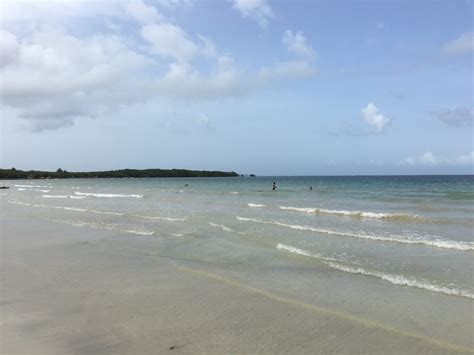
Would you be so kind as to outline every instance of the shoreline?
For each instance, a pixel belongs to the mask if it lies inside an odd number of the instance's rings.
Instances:
[[[198,264],[163,254],[161,237],[135,237],[116,232],[73,227],[25,217],[21,219],[2,216],[0,220],[2,228],[2,353],[36,352],[57,353],[162,353],[172,350],[181,353],[333,353],[342,354],[363,353],[424,354],[468,353],[474,350],[430,337],[402,330],[341,311],[324,308],[244,282],[222,268],[207,264]],[[263,285],[269,276],[261,274]]]

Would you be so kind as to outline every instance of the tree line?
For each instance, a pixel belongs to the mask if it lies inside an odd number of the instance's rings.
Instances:
[[[0,179],[57,179],[80,178],[161,178],[184,177],[235,177],[240,175],[235,172],[210,171],[202,170],[204,171],[181,169],[146,169],[142,170],[138,169],[126,169],[106,171],[82,172],[70,172],[62,169],[58,169],[54,172],[33,170],[25,171],[24,171],[13,168],[9,169],[0,169]]]

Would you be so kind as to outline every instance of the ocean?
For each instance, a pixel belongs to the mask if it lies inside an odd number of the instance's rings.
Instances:
[[[91,179],[3,181],[10,189],[0,191],[2,215],[26,219],[33,218],[76,227],[120,232],[130,235],[131,244],[116,246],[149,255],[160,255],[200,266],[201,270],[212,271],[243,284],[345,314],[410,332],[448,341],[463,346],[472,347],[474,283],[474,176],[359,176],[195,178],[153,179]],[[278,188],[272,191],[273,180]]]

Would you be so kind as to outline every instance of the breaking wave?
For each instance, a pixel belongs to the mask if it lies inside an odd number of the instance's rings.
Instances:
[[[208,224],[214,227],[222,229],[224,231],[228,232],[232,232],[234,231],[230,228],[224,225],[218,224],[212,222],[208,222]]]
[[[88,193],[78,192],[74,192],[75,195],[82,196],[90,196],[100,198],[143,198],[143,195],[133,194],[117,194],[97,193]]]
[[[143,230],[138,230],[126,229],[118,228],[110,226],[96,224],[94,223],[74,222],[70,222],[58,220],[50,219],[51,221],[59,223],[67,224],[78,227],[92,228],[96,229],[116,231],[125,233],[138,235],[149,236],[155,235],[155,232],[151,231]]]
[[[186,220],[187,219],[181,218],[170,217],[154,216],[148,216],[138,215],[134,215],[134,217],[142,218],[144,219],[159,220],[174,221],[185,222]]]
[[[397,221],[419,221],[421,222],[429,220],[426,218],[421,216],[409,214],[383,213],[360,211],[338,210],[332,210],[317,208],[306,208],[286,206],[279,206],[280,209],[284,210],[288,210],[307,213],[310,214],[322,214],[337,215],[354,217],[359,218],[373,218],[390,220]]]
[[[69,198],[69,196],[67,195],[47,195],[43,194],[43,198]]]
[[[390,237],[386,236],[379,236],[361,233],[357,233],[344,231],[332,230],[307,226],[288,224],[276,221],[268,221],[259,219],[237,216],[236,218],[241,221],[254,222],[254,223],[269,224],[283,227],[296,230],[300,230],[339,236],[356,238],[376,241],[400,243],[406,244],[425,245],[433,247],[448,249],[453,249],[463,251],[470,251],[474,250],[474,243],[470,242],[436,239],[421,239],[410,236],[391,235]]]
[[[16,201],[9,201],[10,203],[19,205],[35,207],[42,208],[59,209],[71,211],[82,212],[86,212],[105,215],[123,216],[127,215],[125,213],[106,211],[91,209],[79,208],[75,207],[59,206],[44,205],[38,204],[33,204]],[[183,222],[187,219],[179,218],[167,217],[151,216],[133,215],[133,217],[156,220],[179,221]]]
[[[265,204],[249,203],[248,202],[248,206],[252,208],[261,208],[266,206]]]
[[[395,285],[413,287],[447,295],[451,295],[464,297],[474,299],[474,294],[470,291],[454,288],[444,287],[446,286],[435,285],[425,280],[420,280],[402,275],[390,274],[378,271],[372,271],[364,269],[360,267],[351,267],[334,261],[334,259],[324,257],[319,254],[313,254],[301,249],[279,243],[276,247],[277,249],[287,251],[295,254],[318,259],[328,266],[337,270],[353,274],[356,274],[378,278]]]

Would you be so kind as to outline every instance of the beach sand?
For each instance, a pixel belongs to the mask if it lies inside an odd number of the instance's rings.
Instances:
[[[236,353],[407,354],[433,354],[470,353],[469,349],[458,347],[446,342],[408,332],[333,309],[320,307],[293,299],[266,289],[264,279],[261,288],[254,287],[220,273],[219,267],[206,265],[149,251],[159,249],[159,237],[133,236],[112,231],[83,228],[28,218],[1,217],[1,354],[27,354],[170,353],[206,353],[213,354]]]

